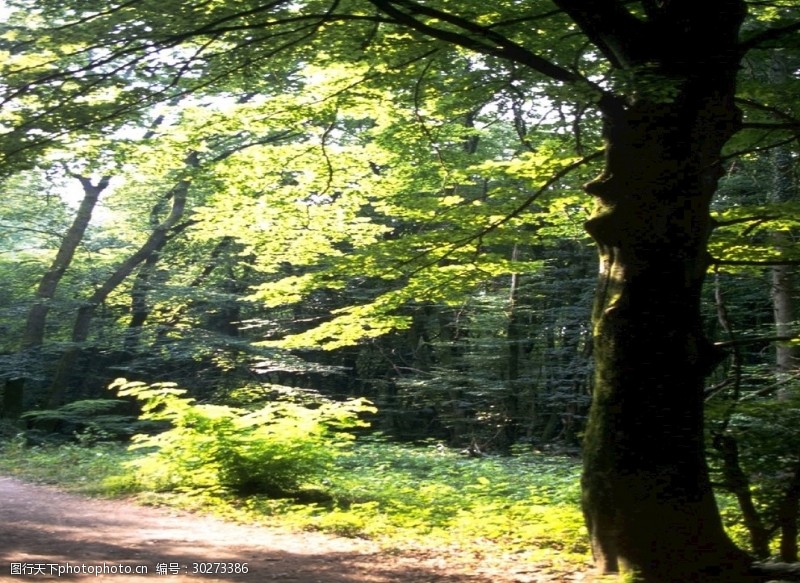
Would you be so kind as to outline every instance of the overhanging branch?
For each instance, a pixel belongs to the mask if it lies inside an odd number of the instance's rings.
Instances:
[[[641,40],[647,38],[647,24],[636,18],[617,0],[596,0],[590,3],[583,0],[554,0],[554,4],[560,8],[572,18],[591,41],[616,68],[628,67],[649,54],[645,47],[647,43]]]
[[[494,56],[526,66],[554,80],[569,83],[590,83],[584,77],[539,56],[496,31],[490,26],[483,26],[459,16],[406,0],[368,0],[378,9],[393,19],[396,23],[410,28],[427,36],[469,49],[479,53]],[[421,15],[452,25],[461,31],[449,30],[428,24],[414,16]]]
[[[519,205],[509,213],[480,230],[467,236],[452,242],[444,253],[433,260],[415,269],[412,273],[416,273],[434,265],[445,259],[464,246],[473,242],[482,240],[485,236],[495,231],[530,208],[538,199],[544,193],[570,173],[603,156],[604,150],[599,150],[566,166],[555,173],[540,187],[529,196]],[[404,264],[411,264],[432,252],[427,250],[404,262]]]
[[[765,44],[771,41],[775,41],[792,34],[800,31],[800,20],[791,24],[781,27],[777,27],[765,30],[746,39],[740,44],[740,49],[743,54],[750,50]]]

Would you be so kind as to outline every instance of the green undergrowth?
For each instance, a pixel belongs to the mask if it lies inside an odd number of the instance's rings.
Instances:
[[[334,401],[283,394],[242,407],[200,403],[172,383],[147,384],[120,379],[111,386],[120,397],[138,399],[142,412],[138,421],[151,424],[151,430],[133,436],[127,447],[86,426],[73,443],[31,443],[31,434],[20,434],[1,443],[0,471],[94,495],[135,496],[140,503],[164,505],[211,513],[236,521],[276,524],[374,540],[389,548],[432,548],[499,557],[510,555],[574,571],[588,561],[588,546],[579,509],[578,462],[571,458],[523,452],[510,456],[472,457],[434,442],[412,446],[397,444],[374,434],[364,435],[374,407],[364,400]],[[44,412],[62,419],[63,411]]]
[[[330,487],[337,501],[332,511],[310,517],[320,528],[345,534],[349,531],[379,537],[385,532],[391,532],[403,539],[421,542],[493,544],[505,551],[530,554],[534,550],[576,559],[584,559],[588,550],[579,509],[578,468],[572,459],[529,454],[507,457],[472,458],[441,447],[406,447],[376,441],[361,444],[353,454],[339,461],[340,469]]]
[[[588,546],[579,509],[578,463],[570,458],[528,453],[513,456],[472,458],[437,445],[403,446],[380,439],[359,439],[346,454],[338,456],[322,478],[306,483],[293,494],[282,497],[238,494],[218,489],[197,487],[156,491],[145,487],[146,482],[138,472],[145,453],[108,443],[27,446],[21,439],[5,441],[0,447],[0,472],[99,496],[133,495],[142,503],[173,506],[216,514],[230,520],[267,523],[376,540],[390,548],[425,547],[448,547],[476,554],[509,555],[570,569],[581,568],[588,561]]]

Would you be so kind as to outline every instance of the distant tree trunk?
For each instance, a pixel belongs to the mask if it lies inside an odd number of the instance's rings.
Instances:
[[[131,316],[123,342],[123,350],[127,355],[132,355],[137,351],[140,341],[142,329],[149,316],[148,296],[151,286],[151,279],[159,258],[157,250],[148,257],[138,271],[133,283],[131,291]]]
[[[596,559],[603,570],[634,573],[647,583],[730,582],[744,577],[751,559],[725,535],[712,491],[705,456],[703,404],[704,379],[721,359],[702,331],[701,290],[710,259],[706,244],[712,227],[709,208],[721,172],[719,160],[722,146],[739,128],[739,113],[733,102],[736,62],[726,66],[706,55],[707,63],[682,81],[681,95],[664,102],[637,101],[605,109],[606,166],[602,175],[585,187],[598,201],[587,228],[599,247],[600,275],[593,316],[595,365],[594,398],[585,435],[583,487],[583,506]]]
[[[506,418],[504,429],[506,441],[505,446],[510,447],[519,437],[521,421],[520,400],[520,394],[522,390],[520,383],[521,370],[524,353],[523,345],[527,338],[526,332],[520,308],[520,275],[512,274],[509,284],[508,306],[507,310],[508,318],[506,329],[506,336],[508,344],[508,353],[506,362],[504,378],[507,388],[507,395],[505,399],[505,414]],[[511,261],[518,261],[519,257],[518,245],[514,245],[511,255]]]
[[[21,351],[36,354],[43,343],[47,317],[58,286],[64,274],[70,265],[77,249],[83,239],[99,197],[110,183],[110,176],[104,176],[94,185],[88,177],[74,176],[82,185],[84,195],[70,227],[64,236],[55,257],[48,270],[42,277],[37,288],[34,303],[29,309],[20,345]],[[23,375],[6,381],[4,387],[2,417],[16,419],[22,414],[24,406],[24,392],[27,379]]]
[[[773,310],[776,336],[781,337],[789,337],[793,334],[795,324],[794,289],[794,267],[789,265],[772,266],[771,273]],[[772,165],[772,179],[771,199],[775,202],[785,202],[795,199],[795,190],[793,176],[794,159],[784,148],[777,148],[770,153]],[[776,343],[776,371],[779,383],[784,383],[798,367],[798,347],[785,343]],[[784,232],[778,232],[773,235],[773,243],[778,250],[787,249],[795,245],[792,235]],[[782,387],[777,394],[779,399],[788,397],[788,391]]]
[[[228,236],[221,238],[211,251],[209,259],[205,264],[202,271],[188,284],[188,287],[196,288],[201,286],[208,278],[224,261],[223,254],[231,249],[235,241],[234,237]],[[158,345],[164,342],[169,331],[180,322],[181,318],[190,307],[191,303],[184,303],[172,311],[169,318],[165,321],[159,322],[159,331],[157,332],[154,345]],[[130,326],[134,324],[133,318]]]
[[[780,549],[780,557],[782,561],[789,563],[798,562],[798,534],[800,534],[798,527],[798,520],[800,516],[800,462],[796,461],[790,478],[779,507],[778,516],[779,527],[781,532]]]
[[[798,562],[798,519],[800,512],[800,464],[796,460],[778,508],[778,527],[781,533],[779,551],[781,560],[787,562]],[[794,287],[795,267],[788,265],[782,265],[771,268],[772,298],[776,337],[789,337],[794,333],[795,323]],[[797,188],[794,177],[795,160],[785,147],[779,147],[770,151],[770,160],[772,168],[772,187],[769,195],[772,202],[783,203],[797,199]],[[776,395],[779,400],[787,400],[792,396],[789,382],[797,372],[800,360],[797,346],[778,342],[776,346],[775,359],[776,376],[780,387]],[[769,73],[770,81],[776,83],[785,83],[793,77],[785,57],[778,53],[773,55]],[[781,251],[786,250],[795,245],[792,234],[780,231],[773,235],[774,246]]]
[[[2,410],[0,410],[0,417],[13,420],[18,419],[24,410],[24,402],[25,378],[21,376],[5,380],[3,391],[3,397]]]
[[[738,441],[734,436],[719,434],[714,437],[713,444],[715,448],[719,453],[722,463],[722,473],[724,481],[724,488],[736,496],[742,515],[743,520],[749,534],[751,546],[756,557],[762,560],[767,559],[770,555],[770,543],[771,535],[770,530],[764,524],[754,502],[749,478],[741,466]]]
[[[452,310],[442,309],[436,309],[438,336],[435,354],[436,366],[446,370],[453,370],[455,375],[460,369],[460,362],[461,350],[458,343],[460,332],[459,325]],[[465,401],[463,387],[456,382],[448,385],[445,409],[450,419],[450,445],[462,445],[471,439],[471,427],[469,419],[471,404]]]

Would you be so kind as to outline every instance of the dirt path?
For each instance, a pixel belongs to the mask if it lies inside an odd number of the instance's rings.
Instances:
[[[174,582],[205,581],[236,582],[280,581],[290,583],[532,583],[566,581],[552,574],[531,571],[531,565],[514,565],[513,561],[494,566],[462,557],[456,559],[425,550],[400,554],[382,552],[378,545],[368,541],[339,538],[318,533],[292,532],[269,527],[230,524],[212,518],[156,508],[142,507],[125,501],[89,499],[65,493],[50,487],[34,485],[12,478],[0,476],[0,581],[39,581],[43,580],[133,582],[153,581]]]

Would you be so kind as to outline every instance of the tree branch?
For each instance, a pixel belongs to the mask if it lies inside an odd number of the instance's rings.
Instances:
[[[798,340],[800,340],[800,335],[793,335],[789,336],[776,336],[752,338],[743,338],[725,341],[715,342],[714,347],[724,348],[757,344],[763,344],[777,342],[788,342]]]
[[[796,131],[800,130],[800,122],[780,124],[781,123],[757,122],[744,122],[741,126],[742,129],[753,129],[776,130],[787,130]]]
[[[754,35],[742,41],[740,44],[741,53],[743,54],[768,42],[778,40],[793,33],[800,31],[800,20],[791,24],[785,26],[768,29]]]
[[[583,0],[554,0],[554,4],[560,8],[572,18],[591,41],[616,68],[624,68],[640,62],[652,53],[644,48],[647,35],[647,24],[635,17],[617,0],[596,0],[590,3]]]
[[[513,210],[480,230],[460,239],[451,242],[448,249],[440,256],[416,269],[412,273],[416,273],[437,264],[451,255],[457,250],[474,241],[479,241],[486,235],[495,231],[502,226],[520,215],[532,206],[540,196],[560,180],[577,169],[603,156],[604,150],[599,150],[586,156],[581,159],[566,166],[555,173],[539,188],[529,196]],[[425,250],[403,263],[410,264],[431,253],[431,250]]]
[[[780,119],[787,121],[785,122],[793,127],[800,126],[800,120],[790,114],[779,109],[748,98],[736,97],[735,101],[738,104],[743,105],[769,113]]]
[[[590,83],[585,78],[537,55],[487,26],[480,25],[459,16],[432,8],[407,0],[368,0],[377,8],[392,18],[396,23],[408,27],[429,37],[448,42],[474,51],[478,53],[494,56],[526,66],[554,80],[569,83]],[[415,13],[453,25],[464,32],[458,32],[432,26],[415,17]],[[398,6],[402,6],[406,11],[401,10]]]
[[[20,226],[20,225],[8,223],[4,221],[0,221],[0,230],[3,230],[11,232],[27,232],[54,237],[59,239],[63,237],[63,232],[59,231],[40,228]]]
[[[745,217],[721,221],[715,220],[713,224],[714,228],[732,226],[745,223],[755,223],[757,225],[782,218],[780,215],[767,215],[765,216],[757,216]]]
[[[767,151],[784,146],[798,140],[800,137],[796,135],[792,135],[791,137],[768,144],[764,146],[757,146],[750,148],[735,151],[720,157],[720,161],[735,159],[747,154]]]
[[[247,141],[224,150],[219,154],[211,158],[210,162],[215,163],[223,161],[236,153],[252,147],[276,143],[282,140],[299,137],[301,134],[292,130],[285,130],[259,140]]]

